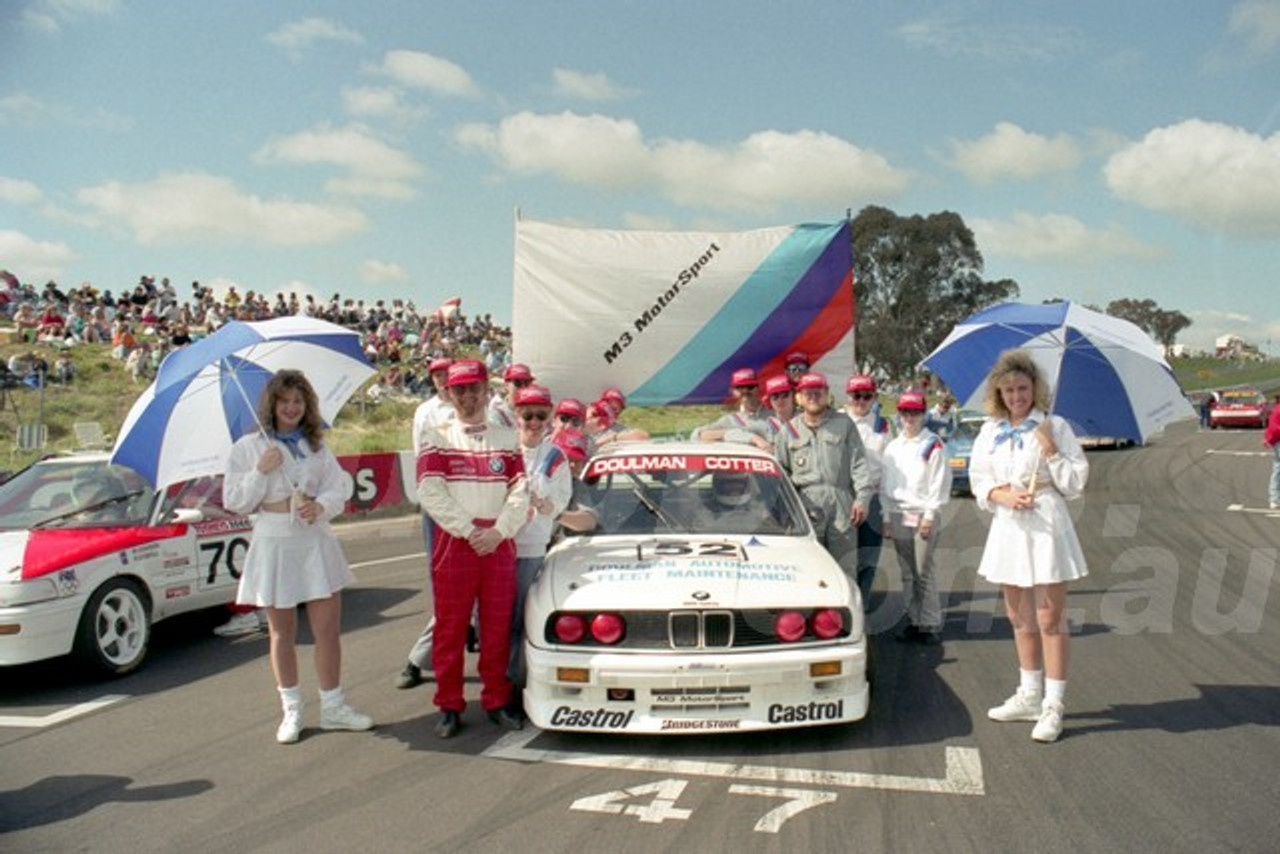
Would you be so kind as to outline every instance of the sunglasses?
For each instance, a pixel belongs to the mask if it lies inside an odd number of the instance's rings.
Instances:
[[[925,414],[923,410],[899,409],[898,414],[902,417],[921,417]]]
[[[791,397],[793,393],[789,391],[783,392],[776,392],[770,395],[770,399],[774,399],[787,398]]]
[[[530,386],[532,384],[532,380],[526,379],[515,379],[508,382],[516,388],[522,388]]]
[[[872,393],[854,393],[850,395],[851,399],[861,401],[869,401],[874,399],[875,395]]]
[[[526,422],[537,421],[546,422],[550,416],[548,412],[525,412],[520,414],[520,419]]]
[[[566,414],[561,414],[556,416],[556,419],[562,423],[580,426],[583,424],[583,419],[578,417]]]

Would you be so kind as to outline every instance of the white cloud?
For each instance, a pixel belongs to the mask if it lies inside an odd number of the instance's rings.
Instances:
[[[333,193],[400,199],[413,198],[417,193],[412,183],[423,175],[423,169],[411,156],[379,139],[364,127],[351,125],[337,128],[324,126],[292,135],[271,140],[254,154],[255,161],[262,163],[282,162],[312,164],[328,164],[347,169],[348,175],[330,180],[326,186]]]
[[[404,283],[409,281],[409,274],[400,264],[393,262],[388,262],[375,259],[367,259],[362,263],[359,274],[362,282],[370,284]]]
[[[517,174],[550,174],[574,183],[608,189],[650,187],[667,198],[689,207],[759,211],[795,204],[834,208],[893,196],[905,188],[910,175],[892,166],[883,156],[824,133],[804,130],[792,133],[761,131],[735,144],[716,147],[693,141],[665,140],[649,143],[633,121],[597,115],[584,116],[568,112],[548,116],[524,112],[505,118],[498,126],[468,125],[458,130],[457,141],[464,147],[486,152],[500,167]]]
[[[911,21],[898,29],[898,34],[910,45],[935,51],[944,55],[974,57],[993,62],[1048,61],[1078,53],[1087,43],[1083,33],[1075,27],[1018,24],[999,20],[959,20],[936,17]]]
[[[384,119],[404,125],[419,121],[426,118],[430,112],[425,108],[406,104],[403,92],[395,87],[347,87],[342,90],[343,109],[349,114],[360,118]]]
[[[1148,259],[1158,257],[1162,254],[1159,248],[1143,242],[1118,225],[1112,224],[1102,229],[1091,228],[1076,218],[1065,214],[1036,215],[1019,210],[1010,220],[972,219],[969,224],[984,256],[1070,262],[1085,265],[1100,263],[1116,257]]]
[[[76,199],[96,213],[100,224],[127,229],[141,244],[223,242],[227,241],[276,246],[320,245],[338,241],[365,230],[368,224],[364,214],[354,208],[283,200],[269,200],[241,190],[228,179],[204,173],[167,174],[150,181],[131,184],[115,181],[78,191]]]
[[[1229,32],[1245,42],[1246,49],[1251,55],[1258,56],[1268,54],[1280,46],[1280,0],[1241,0],[1231,10],[1228,27]]]
[[[1030,180],[1048,173],[1072,170],[1081,162],[1081,146],[1067,134],[1059,134],[1052,138],[1029,132],[1011,122],[998,122],[990,134],[969,142],[951,141],[953,155],[949,164],[975,182],[986,183],[1006,178]]]
[[[129,130],[133,122],[98,107],[82,109],[53,104],[23,92],[16,92],[0,98],[0,127],[11,125],[26,128],[32,128],[59,125],[77,128],[117,131]]]
[[[359,45],[364,43],[364,38],[357,32],[341,24],[324,18],[312,17],[288,23],[265,37],[268,42],[282,49],[294,59],[298,59],[305,50],[324,42],[333,42]]]
[[[63,25],[75,23],[87,17],[100,17],[114,14],[120,5],[118,0],[37,0],[23,10],[22,21],[28,28],[47,33],[56,33],[62,30]]]
[[[428,90],[442,95],[471,97],[478,94],[478,88],[464,69],[450,61],[421,51],[393,50],[386,53],[380,66],[371,67],[370,71],[384,75],[409,88]]]
[[[14,273],[23,283],[39,283],[60,278],[67,265],[76,259],[76,255],[65,243],[37,240],[21,232],[12,230],[0,230],[0,258],[4,261],[0,265]]]
[[[34,205],[43,199],[43,193],[37,185],[29,181],[0,176],[0,202],[4,202],[17,205]]]
[[[556,94],[566,97],[594,101],[602,101],[618,99],[632,93],[614,85],[603,72],[591,74],[565,69],[557,68],[552,71]]]
[[[1118,197],[1149,209],[1171,215],[1196,226],[1244,236],[1280,238],[1280,133],[1266,138],[1240,128],[1196,119],[1150,131],[1140,142],[1133,143],[1111,157],[1103,170],[1109,187]]]

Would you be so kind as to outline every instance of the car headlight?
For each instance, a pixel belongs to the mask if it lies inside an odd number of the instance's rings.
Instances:
[[[58,588],[52,579],[46,578],[38,578],[20,582],[0,584],[0,607],[14,607],[34,604],[58,598]]]

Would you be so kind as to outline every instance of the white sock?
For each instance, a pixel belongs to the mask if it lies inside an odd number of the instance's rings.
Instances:
[[[298,708],[303,705],[303,700],[301,691],[299,686],[296,685],[291,687],[278,687],[278,691],[282,702],[282,706],[286,711]]]
[[[1063,704],[1065,695],[1066,684],[1066,680],[1045,679],[1045,685],[1044,702],[1051,703]]]
[[[320,690],[319,692],[321,703],[323,707],[332,707],[342,705],[345,701],[345,696],[342,688],[339,686],[329,690]]]
[[[1020,686],[1024,691],[1028,691],[1038,696],[1043,694],[1044,679],[1042,670],[1020,670]]]

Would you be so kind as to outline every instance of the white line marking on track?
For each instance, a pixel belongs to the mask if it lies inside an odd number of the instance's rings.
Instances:
[[[374,566],[413,559],[426,559],[426,552],[420,552],[418,553],[410,554],[394,557],[364,561],[350,564],[352,569]]]
[[[1241,504],[1233,504],[1228,506],[1227,510],[1230,512],[1238,512],[1260,514],[1275,518],[1280,518],[1280,510],[1276,510],[1265,508],[1256,508],[1246,507]]]
[[[937,778],[749,765],[534,749],[527,746],[542,731],[527,725],[524,730],[507,734],[482,754],[490,758],[526,762],[545,762],[575,766],[767,782],[964,795],[984,795],[985,791],[980,753],[976,748],[945,747],[946,777]]]
[[[128,698],[128,695],[107,695],[92,701],[85,702],[56,712],[41,716],[0,715],[0,727],[21,728],[41,728],[53,726],[74,718],[88,714],[115,703]]]

